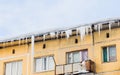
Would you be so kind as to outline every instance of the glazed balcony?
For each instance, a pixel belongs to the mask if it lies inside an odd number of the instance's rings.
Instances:
[[[85,74],[92,73],[90,72],[94,73],[95,72],[94,68],[95,70],[94,66],[94,62],[90,61],[92,60],[86,60],[88,61],[84,61],[81,63],[76,63],[61,65],[57,65],[56,68],[56,75],[72,74],[75,75],[78,74],[76,75],[81,74]],[[91,74],[89,74],[89,75],[90,75]]]

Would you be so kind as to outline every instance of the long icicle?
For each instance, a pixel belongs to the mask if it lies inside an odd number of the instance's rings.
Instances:
[[[19,46],[21,43],[21,39],[19,37]]]
[[[27,36],[26,38],[26,44],[27,42]]]
[[[100,33],[102,28],[102,24],[98,24],[98,29],[99,35],[100,37]]]
[[[59,33],[60,32],[56,32],[56,37],[58,40]]]
[[[88,32],[89,27],[87,25],[85,28],[85,32],[88,36],[89,30]]]
[[[111,32],[111,23],[109,23],[109,29]]]
[[[80,34],[81,40],[83,40],[85,35],[85,27],[80,27]]]
[[[65,31],[67,38],[68,39],[72,33],[72,30],[69,30]]]
[[[45,41],[46,35],[45,33],[43,36],[43,40]]]
[[[51,38],[55,37],[55,32],[51,32],[50,34]]]
[[[118,26],[120,26],[120,22],[118,20]]]
[[[114,22],[115,21],[111,21],[110,23],[109,21],[109,29],[111,32],[111,27]]]

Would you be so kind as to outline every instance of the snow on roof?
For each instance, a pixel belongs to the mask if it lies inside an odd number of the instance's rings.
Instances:
[[[73,27],[69,27],[59,28],[46,30],[37,32],[30,33],[24,34],[14,37],[11,37],[7,38],[9,37],[1,39],[0,38],[0,42],[4,42],[9,41],[22,39],[30,37],[33,35],[35,36],[47,34],[53,32],[58,32],[70,30],[74,29],[85,26],[88,26],[100,24],[108,23],[112,21],[120,21],[120,18],[114,18],[116,19],[112,18],[110,19],[108,19],[95,22],[86,24],[77,25]]]

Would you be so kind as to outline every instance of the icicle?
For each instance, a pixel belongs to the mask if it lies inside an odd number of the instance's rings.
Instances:
[[[85,27],[80,27],[80,34],[81,40],[83,40],[85,35]]]
[[[72,33],[72,30],[69,30],[65,31],[67,38],[68,39]]]
[[[109,23],[109,30],[111,30],[111,23]]]
[[[58,38],[59,32],[56,32],[55,36]]]
[[[62,38],[63,32],[62,30],[60,36],[61,34],[61,38]]]
[[[46,35],[45,33],[43,36],[43,40],[45,41]]]
[[[89,30],[88,32],[89,27],[87,25],[85,28],[85,32],[88,36]]]
[[[80,27],[76,29],[77,31],[76,32],[77,36],[79,32],[80,34],[81,40],[83,40],[83,39],[85,35],[86,30],[85,32],[86,27]]]
[[[77,37],[80,32],[80,28],[76,28],[76,33]]]
[[[100,26],[101,30],[103,27],[102,23]]]
[[[85,28],[85,32],[88,36],[90,26],[86,26]]]
[[[95,25],[94,29],[95,27],[95,30],[98,30],[98,25]]]
[[[34,55],[34,44],[35,38],[33,34],[31,37],[31,46],[32,52]]]
[[[102,28],[102,24],[98,24],[98,28],[99,36]]]
[[[52,38],[55,37],[55,32],[51,32],[50,35]]]
[[[120,22],[118,20],[118,26],[120,26]]]
[[[12,42],[10,44],[12,45],[13,44],[13,40],[9,41]]]
[[[80,28],[76,28],[76,35],[78,36]]]
[[[19,37],[19,46],[21,43],[21,39]]]
[[[5,42],[3,42],[3,47],[5,47]]]
[[[25,40],[27,44],[27,36],[25,39]]]
[[[90,29],[90,33],[92,36],[92,28],[91,24],[89,28]]]
[[[23,39],[24,41],[23,37],[21,40],[21,44],[24,42]]]
[[[109,29],[111,32],[111,26],[114,22],[115,21],[111,21],[110,23],[109,21]]]

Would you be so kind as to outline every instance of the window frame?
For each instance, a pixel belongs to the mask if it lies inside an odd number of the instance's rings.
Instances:
[[[9,61],[4,63],[4,75],[6,75],[6,65],[11,63],[13,66],[13,63],[17,63],[17,67],[18,67],[18,63],[21,63],[22,67],[21,66],[22,72],[21,72],[23,75],[23,60],[18,60],[14,61]],[[11,71],[12,73],[12,70]]]
[[[51,71],[55,70],[55,64],[54,55],[51,55],[47,56],[43,56],[34,58],[34,73],[39,73],[44,72]],[[54,69],[50,70],[52,69],[49,69],[49,65],[47,69],[47,64],[44,65],[46,65],[46,69],[43,69],[43,66],[42,69],[42,70],[37,72],[36,69],[36,61],[37,59],[41,59],[43,63],[43,59],[45,58],[46,60],[46,64],[47,62],[48,57],[49,58],[52,57],[53,59],[54,67],[53,65]],[[43,64],[42,63],[42,65],[43,65]]]
[[[78,50],[77,51],[66,52],[66,64],[80,63],[81,61],[85,61],[83,60],[83,57],[81,57],[82,58],[82,60],[79,61],[79,62],[74,62],[74,57],[73,57],[73,53],[79,52],[80,53],[81,52],[81,54],[82,54],[82,52],[87,51],[87,59],[90,57],[88,55],[89,53],[88,53],[88,49]],[[71,63],[68,62],[68,54],[70,54],[71,53],[72,54],[72,62]],[[81,56],[82,56],[82,55]]]
[[[116,45],[109,45],[107,46],[103,46],[102,49],[102,63],[106,63],[115,62],[117,61],[117,50]],[[115,47],[115,52],[116,56],[115,54],[115,60],[114,61],[110,61],[110,47]],[[104,61],[103,48],[107,47],[105,48],[107,48],[107,62]]]

